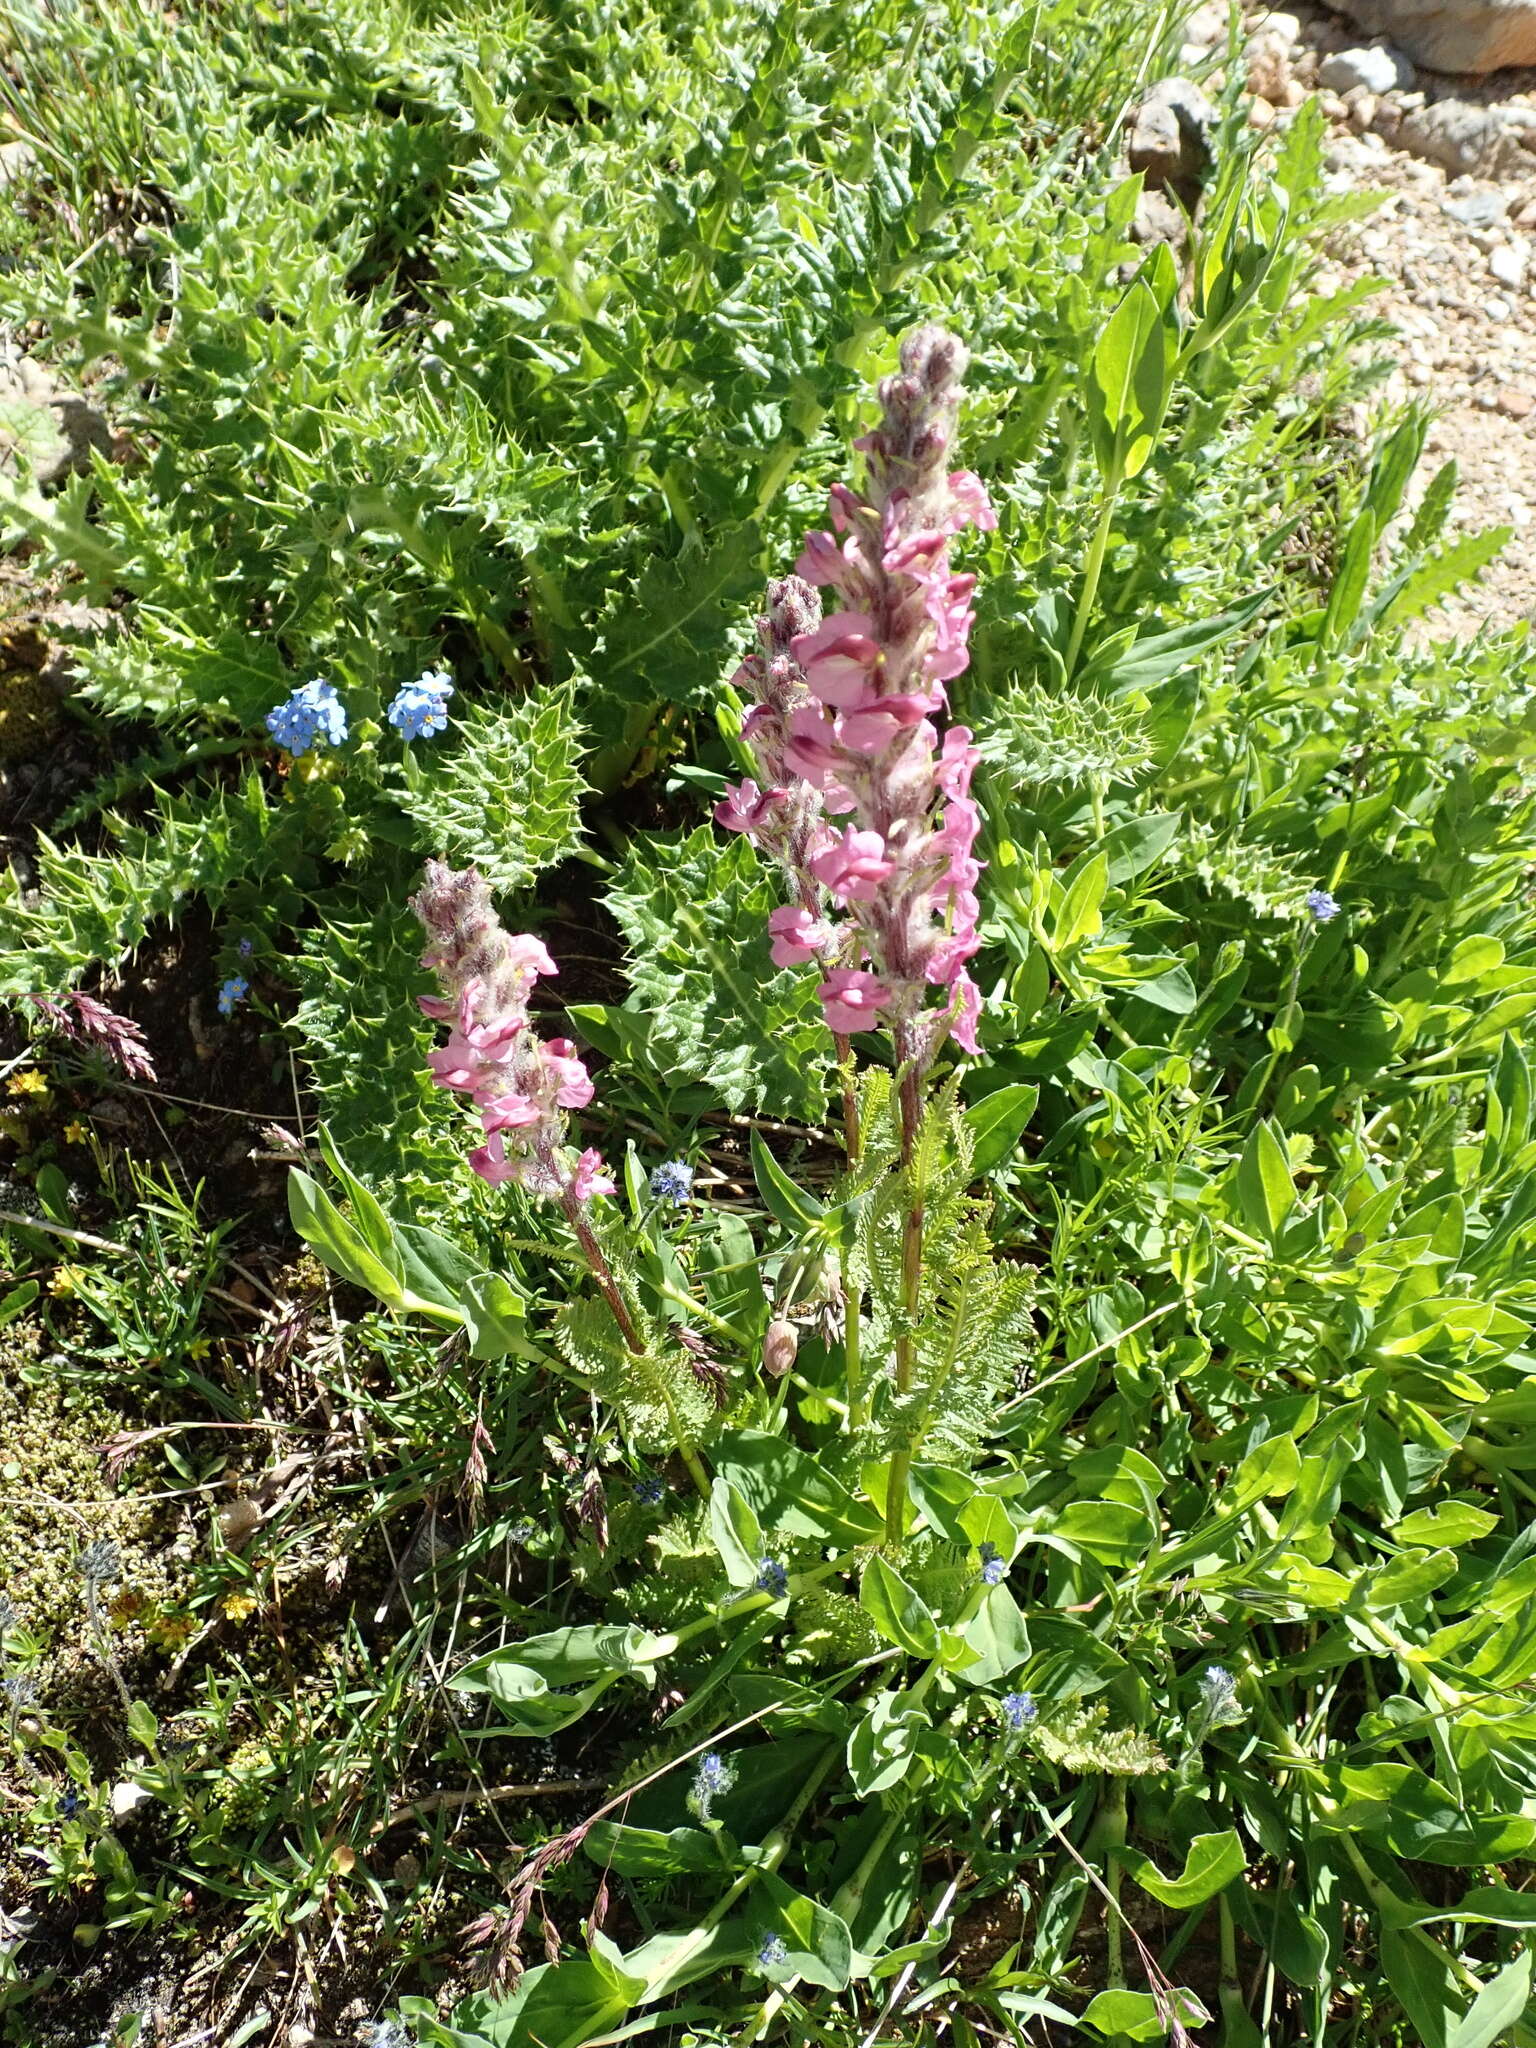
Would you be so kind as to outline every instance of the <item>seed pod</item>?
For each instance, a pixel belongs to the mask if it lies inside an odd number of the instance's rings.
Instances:
[[[786,1374],[793,1364],[798,1351],[799,1335],[794,1324],[783,1318],[776,1318],[770,1324],[766,1333],[763,1348],[763,1369],[771,1376],[777,1378]]]

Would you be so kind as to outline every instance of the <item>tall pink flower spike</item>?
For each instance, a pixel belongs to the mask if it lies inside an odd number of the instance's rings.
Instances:
[[[616,1190],[597,1152],[587,1149],[572,1163],[566,1150],[566,1111],[589,1104],[594,1087],[570,1040],[541,1040],[530,1026],[526,1003],[537,978],[556,974],[556,965],[538,938],[505,932],[492,904],[489,888],[474,867],[459,872],[438,861],[427,862],[424,886],[410,901],[429,938],[421,964],[436,970],[446,995],[419,999],[426,1015],[451,1025],[448,1041],[427,1056],[436,1084],[467,1096],[478,1110],[486,1142],[470,1153],[470,1165],[490,1186],[512,1181],[534,1195],[559,1200],[567,1209]]]
[[[755,652],[734,679],[755,701],[742,726],[760,775],[729,792],[714,814],[722,827],[746,833],[787,875],[795,900],[770,918],[773,959],[781,967],[815,959],[824,971],[818,990],[828,1025],[840,1037],[884,1023],[893,1032],[898,1060],[920,1078],[948,1035],[975,1054],[981,997],[966,968],[977,947],[979,863],[972,854],[981,819],[968,788],[979,755],[965,726],[939,731],[949,683],[967,667],[974,577],[951,571],[948,543],[964,527],[995,528],[996,518],[980,480],[970,472],[947,470],[968,352],[947,330],[929,325],[907,337],[897,372],[879,385],[882,421],[855,445],[865,454],[865,490],[833,486],[829,514],[832,530],[810,533],[793,576],[771,584]],[[832,590],[839,608],[824,618],[815,585]]]

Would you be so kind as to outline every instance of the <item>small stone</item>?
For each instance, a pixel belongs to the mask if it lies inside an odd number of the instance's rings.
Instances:
[[[1330,90],[1324,90],[1318,96],[1320,106],[1326,118],[1333,121],[1340,122],[1346,119],[1348,110],[1342,98],[1336,93]]]
[[[1291,80],[1290,47],[1266,25],[1247,44],[1246,84],[1250,93],[1276,105],[1284,104]]]
[[[1536,228],[1536,196],[1522,204],[1513,217],[1515,225],[1522,228]]]
[[[114,1822],[120,1822],[128,1818],[141,1806],[150,1800],[153,1795],[134,1780],[118,1781],[112,1788],[110,1799],[111,1814]]]
[[[1503,323],[1509,321],[1513,316],[1514,309],[1509,300],[1500,294],[1493,294],[1483,301],[1482,308],[1485,317],[1495,323]]]
[[[1488,263],[1490,271],[1497,281],[1513,289],[1518,289],[1524,281],[1527,267],[1527,257],[1525,249],[1508,243],[1499,243],[1489,254]]]
[[[1350,104],[1349,117],[1351,125],[1359,133],[1364,134],[1373,127],[1379,104],[1378,97],[1366,91],[1353,96]]]
[[[1250,101],[1246,116],[1248,125],[1255,130],[1263,131],[1272,127],[1278,118],[1279,108],[1266,97],[1255,97]]]
[[[255,1501],[242,1496],[226,1504],[218,1512],[220,1531],[224,1541],[231,1549],[239,1549],[261,1525],[264,1518],[262,1511]]]
[[[1228,8],[1217,0],[1204,0],[1204,4],[1196,6],[1181,24],[1181,32],[1186,42],[1207,49],[1226,40],[1228,24]]]
[[[1536,410],[1536,395],[1527,390],[1514,387],[1506,387],[1496,395],[1496,408],[1504,417],[1513,421],[1523,421],[1530,418]]]
[[[1217,120],[1217,110],[1204,92],[1189,81],[1176,77],[1160,80],[1145,97],[1132,117],[1127,149],[1130,170],[1142,173],[1148,190],[1168,189],[1191,210],[1198,201],[1202,180],[1210,159],[1209,139]]]
[[[1391,48],[1363,46],[1344,50],[1325,57],[1319,66],[1319,80],[1323,86],[1343,95],[1356,87],[1378,95],[1409,86],[1414,82],[1413,67]]]
[[[1416,61],[1430,69],[1450,73],[1483,73],[1501,68],[1536,64],[1536,0],[1341,0],[1344,8],[1365,32],[1390,34]]]
[[[1448,216],[1472,230],[1487,230],[1505,218],[1505,201],[1502,192],[1495,186],[1475,186],[1471,180],[1457,180],[1457,186],[1464,189],[1447,191],[1447,196],[1441,201],[1443,210]]]

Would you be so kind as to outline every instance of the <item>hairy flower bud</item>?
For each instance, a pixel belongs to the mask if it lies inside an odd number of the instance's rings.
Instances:
[[[775,1318],[768,1326],[763,1345],[763,1366],[766,1373],[775,1378],[782,1377],[789,1372],[794,1363],[798,1352],[799,1334],[795,1324],[783,1318]]]

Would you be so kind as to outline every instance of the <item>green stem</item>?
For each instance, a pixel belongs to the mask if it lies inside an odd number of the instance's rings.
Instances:
[[[900,1085],[901,1135],[901,1168],[907,1180],[907,1206],[902,1239],[902,1326],[897,1335],[895,1357],[895,1387],[898,1397],[911,1391],[916,1361],[918,1320],[921,1300],[922,1255],[925,1215],[923,1191],[914,1181],[913,1168],[923,1109],[920,1079],[915,1059],[908,1057],[903,1063]],[[895,1549],[902,1543],[906,1520],[907,1486],[912,1456],[911,1446],[904,1444],[895,1451],[890,1466],[886,1497],[886,1548]]]
[[[752,1866],[743,1871],[693,1930],[669,1953],[665,1970],[648,1984],[643,2002],[652,2003],[675,1986],[683,1970],[763,1871],[776,1871],[787,1852],[799,1820],[835,1761],[842,1757],[842,1743],[830,1744],[802,1787],[782,1821],[767,1836]]]
[[[1106,1988],[1113,1990],[1125,1989],[1122,1920],[1120,1905],[1123,1869],[1115,1851],[1124,1846],[1127,1835],[1127,1808],[1125,1779],[1117,1776],[1111,1778],[1106,1789],[1098,1833],[1105,1856],[1105,1881],[1108,1894],[1106,1916]]]
[[[1105,478],[1099,513],[1085,566],[1083,585],[1080,593],[1065,661],[1065,679],[1070,682],[1074,673],[1098,590],[1119,490],[1122,482],[1121,466],[1117,461]]]

